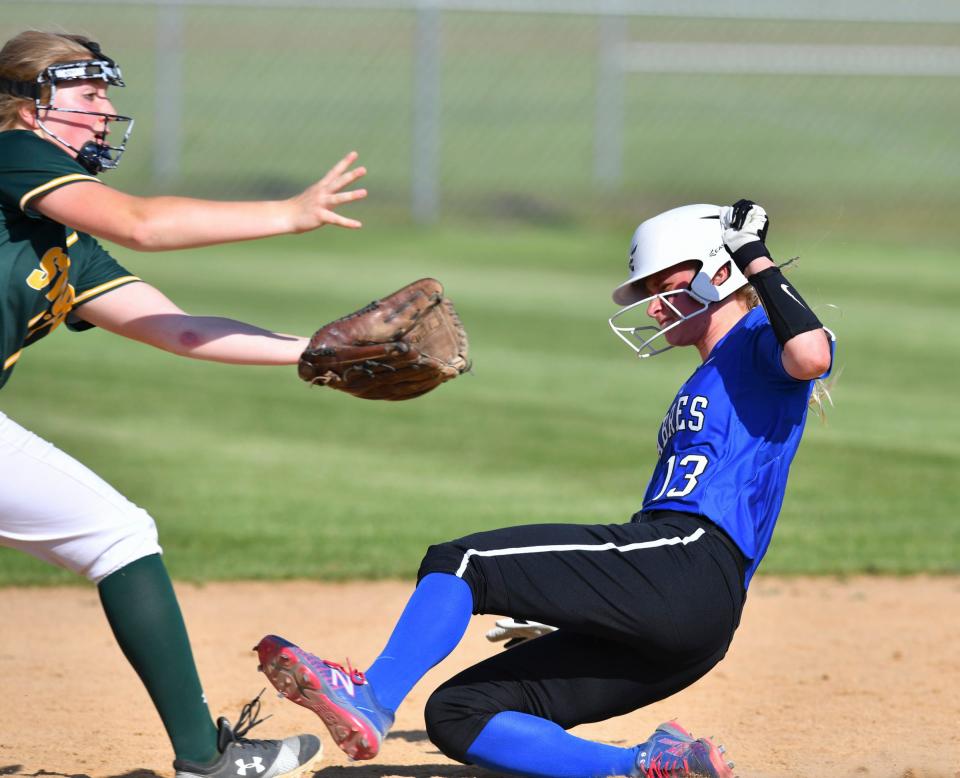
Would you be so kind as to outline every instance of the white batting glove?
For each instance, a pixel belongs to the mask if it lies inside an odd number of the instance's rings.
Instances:
[[[488,641],[495,642],[505,642],[504,648],[511,648],[525,641],[556,631],[555,627],[532,621],[509,618],[504,618],[496,621],[494,627],[485,634]]]
[[[743,198],[733,205],[721,208],[720,216],[724,245],[742,273],[750,262],[760,257],[769,257],[770,253],[764,243],[769,227],[769,220],[764,209],[752,201]]]

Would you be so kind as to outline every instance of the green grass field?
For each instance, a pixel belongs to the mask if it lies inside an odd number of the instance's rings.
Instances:
[[[613,522],[624,520],[637,508],[655,459],[655,431],[679,384],[694,367],[695,354],[675,351],[639,364],[607,328],[610,289],[621,280],[628,233],[506,228],[426,231],[383,229],[371,223],[360,233],[333,232],[168,255],[115,254],[131,269],[157,285],[190,312],[227,315],[299,334],[424,274],[442,279],[471,333],[475,372],[416,401],[400,404],[365,402],[299,383],[293,369],[229,367],[182,360],[98,331],[80,334],[60,330],[26,352],[0,399],[4,412],[83,461],[156,517],[172,574],[180,579],[361,578],[412,575],[427,544],[476,530],[523,522]],[[777,533],[762,571],[782,573],[960,571],[960,478],[960,400],[956,391],[958,286],[953,246],[859,243],[834,234],[781,235],[771,245],[780,254],[801,253],[794,280],[839,335],[837,401],[825,425],[811,417],[793,472]],[[21,553],[0,549],[0,584],[46,584],[76,580]]]
[[[793,472],[780,525],[763,569],[774,573],[960,571],[960,412],[955,215],[960,207],[960,78],[626,75],[623,81],[623,182],[605,191],[592,181],[598,61],[598,19],[587,15],[444,13],[442,23],[440,228],[410,228],[416,17],[411,12],[199,6],[183,10],[183,158],[173,191],[221,197],[287,196],[310,183],[343,152],[356,147],[369,170],[370,199],[355,209],[368,225],[359,235],[335,232],[170,255],[139,256],[117,251],[119,259],[192,312],[226,315],[301,334],[423,274],[444,280],[471,333],[476,372],[414,403],[371,404],[299,384],[293,371],[190,363],[101,333],[58,333],[27,352],[0,398],[0,409],[85,462],[157,518],[173,575],[188,580],[318,577],[334,579],[411,575],[428,543],[476,530],[530,521],[620,521],[637,509],[655,459],[655,431],[695,355],[673,352],[638,365],[606,326],[631,229],[639,219],[680,203],[755,198],[770,210],[777,256],[801,255],[796,283],[840,337],[835,405],[825,425],[812,418]],[[0,1],[0,39],[30,26],[93,33],[122,65],[130,88],[113,91],[118,109],[138,118],[129,151],[109,183],[140,195],[158,191],[151,158],[158,133],[156,31],[163,15],[151,5]],[[638,17],[628,21],[625,37],[634,41],[958,46],[960,25],[703,20]],[[74,580],[21,554],[0,550],[0,583],[47,583]]]
[[[728,201],[746,193],[769,206],[781,226],[785,214],[842,214],[848,229],[883,230],[908,212],[924,229],[949,234],[951,215],[960,208],[960,146],[954,141],[960,114],[960,78],[731,75],[703,74],[626,74],[622,84],[623,179],[606,190],[593,181],[599,54],[598,19],[587,14],[443,13],[440,28],[439,184],[443,218],[507,216],[543,224],[597,225],[618,230],[637,213],[695,201]],[[111,181],[128,192],[174,191],[210,196],[287,194],[314,181],[338,156],[355,147],[369,168],[369,186],[378,196],[367,207],[398,219],[408,218],[414,159],[417,17],[410,11],[199,5],[182,9],[182,101],[178,107],[183,141],[179,177],[160,184],[153,175],[153,150],[162,125],[156,90],[161,57],[157,50],[158,9],[142,3],[28,3],[0,0],[0,38],[30,26],[82,31],[95,35],[122,65],[129,87],[112,91],[118,109],[137,118],[130,149]],[[631,41],[948,47],[960,45],[960,25],[765,21],[634,17],[624,23],[624,38]]]

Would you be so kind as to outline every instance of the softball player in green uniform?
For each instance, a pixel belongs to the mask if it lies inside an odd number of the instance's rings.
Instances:
[[[137,250],[179,249],[316,229],[327,223],[357,229],[361,223],[333,212],[338,205],[366,197],[363,189],[343,191],[366,172],[351,152],[317,183],[290,200],[270,202],[215,202],[172,197],[144,198],[127,195],[102,184],[96,174],[118,164],[133,121],[117,114],[106,93],[109,86],[124,86],[119,68],[96,44],[81,36],[27,31],[6,42],[0,56],[0,387],[23,359],[24,350],[62,325],[77,332],[95,326],[187,357],[239,364],[295,365],[308,340],[226,319],[188,315],[152,286],[126,270],[95,240],[100,237]],[[246,706],[234,728],[223,717],[214,724],[201,687],[179,606],[163,563],[153,519],[76,460],[0,413],[0,543],[84,575],[96,584],[106,614],[120,647],[144,682],[172,742],[176,777],[254,775],[262,778],[300,775],[320,757],[320,741],[311,734],[278,740],[252,740],[243,736],[256,722],[257,703]],[[128,126],[118,145],[107,142],[112,124]]]

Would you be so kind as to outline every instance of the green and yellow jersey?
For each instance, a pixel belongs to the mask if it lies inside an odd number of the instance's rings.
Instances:
[[[51,332],[65,321],[70,329],[79,331],[93,327],[89,323],[69,317],[73,308],[119,286],[139,280],[116,262],[90,235],[73,230],[44,217],[30,207],[39,196],[71,183],[97,180],[60,148],[29,131],[12,130],[0,132],[0,369],[0,388],[6,383],[23,349]]]

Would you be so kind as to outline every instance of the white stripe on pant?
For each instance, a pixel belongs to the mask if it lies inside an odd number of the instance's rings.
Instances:
[[[700,539],[705,533],[704,528],[699,528],[689,536],[683,537],[661,538],[656,540],[635,543],[618,546],[613,543],[609,543],[586,545],[582,544],[546,545],[488,550],[482,551],[471,549],[466,552],[460,565],[455,576],[462,578],[472,556],[488,557],[555,552],[576,551],[580,552],[585,551],[589,552],[614,550],[621,553],[631,551],[677,545],[686,545]]]

